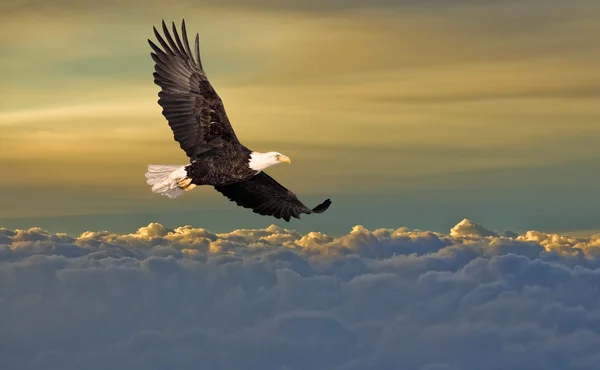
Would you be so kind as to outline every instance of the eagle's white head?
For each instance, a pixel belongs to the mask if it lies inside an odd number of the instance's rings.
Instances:
[[[265,153],[253,152],[250,155],[249,166],[252,170],[261,171],[269,167],[283,162],[288,163],[292,163],[289,157],[278,152],[269,152]]]

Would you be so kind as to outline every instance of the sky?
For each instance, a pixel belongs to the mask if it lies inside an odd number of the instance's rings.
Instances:
[[[76,236],[88,229],[130,233],[154,221],[171,228],[188,225],[224,232],[240,228],[264,228],[273,223],[303,232],[318,231],[344,236],[355,224],[373,228],[406,226],[443,232],[467,217],[499,230],[538,230],[588,235],[600,230],[599,166],[600,150],[600,50],[596,36],[600,31],[600,3],[591,0],[459,1],[265,1],[31,1],[17,0],[0,4],[0,174],[0,225],[9,228],[39,227]],[[203,63],[210,80],[221,97],[238,136],[249,148],[260,151],[275,150],[291,156],[293,163],[267,171],[311,207],[330,197],[334,205],[325,213],[288,224],[241,209],[210,188],[197,189],[174,201],[152,193],[143,176],[149,164],[185,164],[187,159],[175,141],[158,104],[147,40],[162,19],[179,22],[184,16],[190,33],[200,32]]]

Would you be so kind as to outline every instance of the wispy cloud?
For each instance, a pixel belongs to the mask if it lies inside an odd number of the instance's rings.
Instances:
[[[598,360],[600,306],[598,302],[600,236],[578,238],[530,231],[521,235],[493,231],[466,219],[446,234],[404,228],[368,230],[356,225],[349,234],[336,238],[320,232],[302,233],[274,226],[263,229],[242,229],[222,234],[187,226],[172,229],[153,223],[129,235],[89,231],[76,237],[49,233],[41,229],[16,230],[0,229],[0,344],[4,369],[98,369],[111,368],[146,369],[173,368],[268,369],[379,369],[400,368],[423,369],[590,369]]]

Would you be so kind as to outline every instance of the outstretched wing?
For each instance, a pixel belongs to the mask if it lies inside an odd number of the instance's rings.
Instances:
[[[162,48],[160,48],[150,40],[148,41],[153,50],[151,56],[155,63],[154,81],[161,89],[158,102],[163,108],[162,112],[172,129],[175,139],[191,160],[195,159],[201,154],[209,150],[221,147],[226,142],[238,144],[239,142],[226,114],[222,101],[209,82],[201,64],[198,33],[195,39],[195,59],[191,52],[184,20],[181,27],[183,40],[179,36],[173,22],[173,38],[163,20],[162,28],[166,41],[153,26],[155,35]]]
[[[266,173],[262,172],[247,180],[230,185],[214,187],[215,189],[240,206],[251,209],[256,213],[263,215],[273,216],[279,219],[282,218],[289,222],[291,217],[300,218],[300,214],[322,213],[327,210],[332,202],[328,199],[312,209],[307,208],[303,203],[299,201],[295,194],[284,187]]]

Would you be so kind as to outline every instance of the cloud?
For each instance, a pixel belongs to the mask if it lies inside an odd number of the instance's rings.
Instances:
[[[560,6],[562,2],[555,0],[530,0],[524,1],[508,0],[431,0],[425,1],[407,0],[330,0],[325,2],[317,0],[307,0],[303,1],[291,0],[205,0],[195,1],[181,0],[167,4],[160,1],[149,1],[153,8],[157,8],[166,11],[174,7],[196,6],[203,8],[215,6],[221,6],[261,11],[300,11],[317,13],[347,11],[366,9],[378,9],[429,10],[438,8],[444,10],[451,8],[472,6],[476,7],[497,6],[507,5],[518,8],[519,3],[525,6],[541,5],[548,3]],[[40,9],[59,10],[69,9],[88,10],[100,9],[108,7],[140,7],[141,1],[129,1],[126,5],[114,0],[108,0],[101,3],[90,0],[82,0],[75,2],[67,0],[51,0],[47,1],[35,0],[17,0],[12,2],[1,4],[0,9],[9,14]],[[596,4],[591,0],[579,0],[580,6],[590,6]]]
[[[206,229],[183,226],[171,230],[155,222],[130,234],[116,234],[105,231],[89,231],[75,237],[34,228],[26,230],[0,229],[0,348],[4,369],[168,369],[391,369],[591,369],[598,363],[597,349],[600,344],[600,303],[597,298],[600,284],[600,235],[577,238],[531,231],[522,234],[494,232],[470,220],[463,220],[447,234],[405,228],[369,230],[357,225],[348,234],[337,237],[318,232],[303,234],[273,225],[265,229],[241,229],[226,233],[213,233]]]
[[[414,0],[380,0],[375,1],[363,0],[336,0],[324,2],[316,0],[300,1],[256,0],[245,1],[235,0],[223,0],[219,1],[211,0],[204,0],[196,3],[205,7],[217,5],[224,6],[231,6],[262,10],[290,10],[313,11],[317,12],[347,10],[369,8],[396,8],[404,6],[414,7],[420,3]],[[119,4],[115,1],[108,1],[101,4],[94,1],[79,1],[75,3],[71,1],[59,0],[52,0],[43,2],[34,0],[19,0],[14,2],[3,4],[0,8],[7,12],[16,12],[33,10],[43,6],[53,9],[60,9],[76,7],[78,9],[94,9],[106,5],[115,6]],[[436,1],[429,1],[426,7],[431,5],[444,7],[449,6],[448,3],[455,5],[459,2],[465,4],[465,0],[457,1]],[[153,5],[165,8],[164,3],[157,1],[152,1]],[[187,5],[191,2],[185,1],[179,1],[179,5]],[[485,2],[491,4],[498,3],[498,0],[490,0]],[[475,3],[475,1],[468,1],[467,3]],[[136,2],[129,2],[137,5]]]
[[[137,3],[106,1],[30,1],[6,2],[7,9],[20,9],[0,24],[0,43],[6,57],[0,59],[0,67],[8,71],[0,89],[4,104],[0,109],[1,141],[0,172],[14,174],[4,181],[14,194],[26,183],[40,193],[48,186],[100,187],[124,185],[109,196],[146,191],[137,174],[149,164],[188,161],[175,143],[157,102],[157,87],[152,82],[152,63],[146,38],[153,38],[151,27],[162,19],[178,21],[185,15],[190,32],[200,32],[203,57],[211,82],[224,100],[230,118],[239,137],[255,150],[277,150],[297,157],[295,171],[285,173],[297,193],[341,191],[348,195],[378,190],[384,184],[397,194],[406,183],[428,186],[426,176],[474,172],[551,165],[561,161],[577,161],[598,155],[596,141],[600,111],[595,99],[600,85],[596,39],[599,24],[589,18],[598,11],[597,3],[582,2],[576,7],[539,1],[510,2],[486,1],[484,7],[473,1],[302,1],[202,2],[179,1],[145,4],[143,15]],[[43,201],[48,205],[17,211],[22,215],[55,213],[68,202],[97,214],[89,198],[69,195]],[[131,201],[134,211],[142,210],[146,203]],[[428,11],[409,11],[420,6]],[[32,191],[18,201],[26,202]],[[395,12],[386,7],[404,7]],[[60,210],[61,215],[76,212]]]

